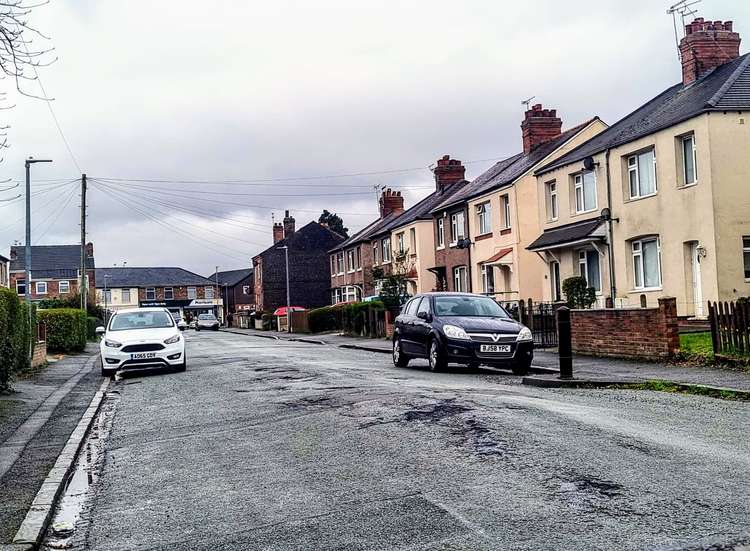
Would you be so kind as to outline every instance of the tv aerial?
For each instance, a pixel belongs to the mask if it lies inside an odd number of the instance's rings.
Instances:
[[[525,110],[528,111],[531,103],[536,97],[537,96],[533,96],[529,98],[521,101],[521,104],[525,106]]]
[[[698,9],[693,7],[701,2],[703,0],[681,0],[668,8],[667,14],[672,15],[674,28],[675,38],[678,54],[678,58],[681,58],[681,53],[679,49],[679,44],[680,38],[677,26],[677,18],[679,15],[681,22],[681,28],[683,32],[686,24],[686,18],[694,15],[698,13]]]

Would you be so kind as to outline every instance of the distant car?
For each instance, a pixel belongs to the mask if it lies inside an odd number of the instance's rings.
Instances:
[[[209,329],[217,331],[219,330],[220,324],[219,320],[212,314],[200,314],[197,319],[195,327],[195,330],[198,331],[205,329]]]
[[[140,308],[117,311],[110,319],[107,327],[98,327],[95,332],[102,336],[100,346],[102,375],[110,375],[119,370],[159,367],[167,367],[182,371],[186,370],[186,360],[185,341],[176,322],[168,310],[161,308]]]
[[[533,336],[529,329],[516,321],[494,300],[487,296],[464,293],[449,293],[442,292],[417,295],[406,303],[399,316],[395,319],[393,341],[393,363],[399,367],[406,367],[411,358],[427,358],[432,371],[444,369],[451,362],[475,367],[481,364],[498,367],[510,367],[515,375],[526,375],[533,359]]]

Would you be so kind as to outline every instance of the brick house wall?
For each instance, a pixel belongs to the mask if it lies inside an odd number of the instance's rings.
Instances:
[[[638,359],[664,359],[673,355],[679,348],[679,340],[676,298],[662,298],[658,300],[659,308],[571,310],[572,349],[574,353],[588,355]]]
[[[366,241],[340,251],[344,253],[344,261],[346,264],[347,254],[348,250],[360,248],[361,252],[361,269],[349,273],[347,265],[343,274],[332,273],[336,263],[336,257],[339,251],[329,254],[329,272],[331,272],[330,288],[332,289],[354,285],[362,289],[362,297],[373,295],[375,291],[374,283],[372,275],[372,269],[374,261],[372,244],[370,241]]]
[[[455,246],[451,246],[451,241],[453,240],[451,224],[451,216],[455,213],[462,211],[464,212],[465,225],[465,235],[469,237],[468,228],[468,214],[466,205],[461,205],[460,208],[456,208],[446,211],[447,215],[444,217],[442,212],[436,215],[433,219],[433,230],[435,233],[435,242],[437,247],[438,239],[437,235],[438,229],[437,219],[442,217],[444,221],[445,243],[444,248],[437,248],[435,252],[435,265],[445,267],[446,288],[439,289],[437,276],[434,289],[446,291],[456,291],[455,287],[453,273],[454,268],[462,266],[466,266],[466,291],[471,293],[472,289],[471,281],[472,281],[470,254],[470,248],[460,249]]]
[[[138,295],[139,301],[160,301],[169,300],[164,298],[164,289],[170,287],[155,287],[156,295],[154,299],[146,299],[146,288],[138,288]],[[188,300],[188,286],[180,286],[171,287],[173,290],[173,300]],[[196,287],[196,299],[205,299],[205,287],[210,287],[214,288],[214,292],[215,298],[219,298],[214,287],[210,285],[204,286],[189,286],[190,287]]]
[[[42,278],[38,279],[32,277],[31,301],[58,298],[66,298],[79,293],[79,282],[77,277],[53,279]],[[89,301],[93,303],[95,300],[95,270],[87,270],[89,281]],[[24,282],[25,278],[25,273],[21,272],[10,273],[9,284],[9,289],[16,290],[16,285],[18,281]],[[47,294],[36,294],[36,281],[43,281],[47,283]],[[67,281],[69,284],[69,293],[60,293],[59,287],[61,281]]]

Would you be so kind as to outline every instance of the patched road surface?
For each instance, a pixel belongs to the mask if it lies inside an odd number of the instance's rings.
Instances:
[[[71,542],[74,547],[97,550],[239,550],[396,549],[411,550],[570,549],[739,549],[750,540],[750,405],[701,397],[637,391],[547,390],[519,386],[519,378],[490,371],[430,373],[423,361],[403,370],[392,367],[388,355],[223,333],[189,333],[188,372],[129,377],[111,385],[104,450]]]

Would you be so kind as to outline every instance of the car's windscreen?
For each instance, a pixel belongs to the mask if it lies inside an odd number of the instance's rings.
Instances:
[[[199,321],[200,320],[214,320],[216,319],[214,315],[210,314],[202,314],[198,316]]]
[[[469,316],[492,317],[510,318],[506,311],[494,300],[488,297],[458,296],[436,296],[434,300],[435,302],[435,311],[436,315],[444,317],[449,316]]]
[[[158,328],[166,328],[175,326],[171,315],[166,312],[160,311],[153,312],[136,312],[116,314],[111,321],[109,329],[113,331]]]

